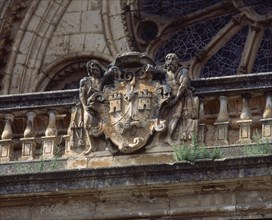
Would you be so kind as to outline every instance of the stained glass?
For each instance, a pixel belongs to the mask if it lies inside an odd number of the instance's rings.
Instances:
[[[164,59],[167,53],[174,52],[179,56],[181,61],[187,61],[191,62],[198,52],[202,50],[221,29],[230,21],[232,16],[244,10],[250,13],[251,19],[256,19],[256,23],[259,23],[260,14],[262,19],[267,18],[267,22],[259,26],[262,28],[266,28],[260,47],[258,51],[253,69],[250,73],[267,72],[272,71],[272,28],[267,26],[271,22],[272,10],[272,0],[243,0],[241,5],[235,6],[238,10],[234,9],[230,12],[234,14],[223,15],[206,21],[199,22],[183,28],[173,33],[164,44],[162,44],[157,49],[155,55],[155,59],[157,63],[164,63]],[[200,77],[211,77],[231,75],[237,74],[239,65],[251,22],[255,22],[250,19],[248,24],[237,33],[224,45],[220,45],[220,48],[217,53],[208,60],[203,66]],[[156,0],[140,0],[140,7],[142,18],[148,18],[149,16],[158,15],[166,21],[165,18],[169,18],[169,22],[171,22],[171,18],[178,18],[196,11],[200,11],[210,6],[223,1],[223,0]],[[225,9],[223,5],[221,9]]]
[[[163,17],[172,18],[177,16],[178,15],[185,15],[206,7],[207,7],[221,1],[222,0],[167,0],[169,1],[161,0],[141,0],[140,3],[140,10],[145,12],[146,13],[154,15],[158,15]]]
[[[200,73],[200,77],[206,78],[207,77],[226,76],[229,75],[233,75],[237,73],[237,71],[243,50],[246,40],[248,32],[248,28],[247,26],[243,28],[224,46],[205,64],[201,74]]]
[[[252,73],[253,72],[267,72],[272,71],[272,30],[270,29],[266,29],[264,33],[263,39],[260,46],[259,50],[257,54],[257,57],[255,61],[255,62]]]
[[[272,1],[270,0],[244,0],[244,1],[246,5],[251,7],[255,12],[261,15],[272,15]]]
[[[160,62],[160,63],[164,62],[164,59],[167,53],[174,52],[178,55],[181,61],[186,61],[190,59],[201,49],[208,43],[217,32],[229,22],[231,16],[223,16],[225,17],[220,17],[207,21],[192,25],[185,28],[179,31],[173,35],[173,37],[168,40],[168,42],[158,49],[158,51],[155,57],[156,62]]]

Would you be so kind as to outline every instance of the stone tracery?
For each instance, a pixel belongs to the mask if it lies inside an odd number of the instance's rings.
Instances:
[[[228,75],[257,72],[264,72],[271,71],[270,61],[266,51],[271,51],[271,43],[272,37],[270,28],[272,19],[271,13],[271,4],[266,1],[245,0],[237,1],[184,1],[164,1],[160,4],[145,0],[143,0],[138,2],[140,11],[138,17],[142,19],[143,23],[149,20],[153,21],[157,21],[158,28],[158,32],[155,38],[151,41],[144,43],[143,40],[138,38],[140,49],[152,54],[156,61],[162,62],[163,56],[170,52],[174,51],[181,56],[183,61],[188,65],[192,65],[190,71],[194,78],[204,77],[212,77],[222,75]],[[216,24],[223,25],[213,32],[209,30],[200,31],[202,45],[198,42],[190,42],[191,39],[196,40],[194,29],[204,23],[206,28],[208,23],[217,20]],[[235,65],[227,67],[227,63],[223,64],[227,70],[223,74],[218,71],[217,62],[230,62],[229,59],[232,59],[232,50],[236,57]],[[204,61],[197,64],[201,67],[194,68],[195,58],[199,56],[196,50],[201,50],[201,56],[207,56]],[[220,23],[224,17],[235,24],[228,28],[229,24]],[[215,44],[214,48],[208,48],[205,52],[206,46]],[[235,49],[237,43],[240,48],[237,55]],[[242,27],[247,26],[248,32]],[[185,50],[187,55],[182,58]],[[222,43],[215,43],[220,39]],[[206,74],[209,68],[210,73]],[[225,50],[229,52],[221,53]],[[251,58],[246,58],[250,54]],[[211,53],[209,50],[216,51]]]

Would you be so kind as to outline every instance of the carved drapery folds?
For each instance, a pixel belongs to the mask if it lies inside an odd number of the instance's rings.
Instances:
[[[161,66],[157,66],[146,54],[135,52],[130,52],[117,56],[114,62],[113,61],[105,71],[97,60],[92,60],[87,63],[88,77],[83,78],[80,82],[79,96],[81,103],[74,107],[71,116],[71,121],[67,138],[68,148],[67,153],[80,153],[86,155],[94,151],[108,150],[113,153],[118,152],[127,153],[131,153],[140,149],[146,146],[166,145],[167,146],[191,139],[196,133],[198,129],[198,119],[199,103],[198,98],[193,96],[193,90],[190,86],[190,80],[188,74],[188,70],[180,65],[177,55],[173,54],[167,54],[165,65]]]

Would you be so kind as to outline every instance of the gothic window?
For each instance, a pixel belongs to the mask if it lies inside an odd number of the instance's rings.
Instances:
[[[160,0],[156,1],[150,0],[138,0],[138,10],[134,10],[134,14],[130,12],[130,19],[135,25],[133,36],[138,46],[138,50],[147,52],[152,55],[156,62],[163,63],[165,55],[170,52],[174,52],[179,56],[182,63],[190,67],[190,73],[193,78],[201,78],[241,74],[255,73],[272,71],[272,1],[266,0],[193,0]],[[148,28],[147,23],[152,24],[152,28]],[[145,35],[138,33],[146,33]]]

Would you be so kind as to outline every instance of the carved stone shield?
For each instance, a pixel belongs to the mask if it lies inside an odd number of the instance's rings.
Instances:
[[[154,72],[150,71],[150,67],[154,65],[153,61],[145,55],[138,53],[130,53],[119,56],[105,74],[104,81],[102,84],[102,91],[94,93],[89,99],[88,104],[97,112],[99,112],[104,135],[111,140],[118,148],[122,153],[131,153],[145,146],[145,145],[154,131],[162,131],[165,127],[164,123],[158,119],[161,105],[167,99],[164,97],[163,86],[159,81],[154,80]]]

